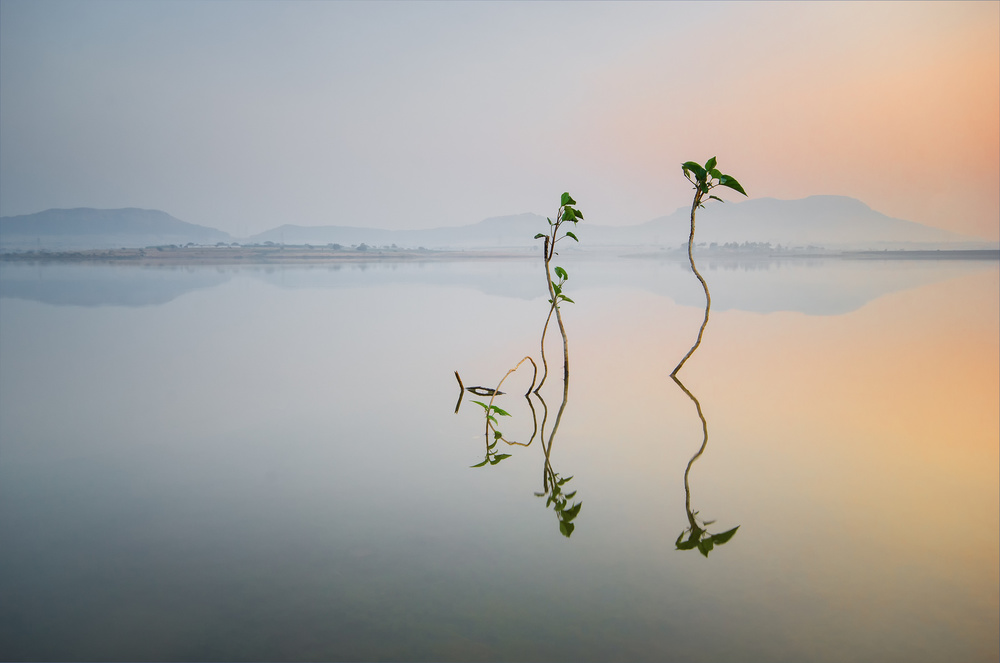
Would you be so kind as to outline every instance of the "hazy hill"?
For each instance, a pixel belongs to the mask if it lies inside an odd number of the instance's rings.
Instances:
[[[995,243],[887,216],[854,199],[840,196],[814,196],[798,200],[754,199],[723,204],[711,202],[698,213],[696,242],[722,244],[751,242],[794,247],[818,246],[833,249],[995,248]],[[234,241],[226,232],[181,221],[162,211],[135,209],[102,210],[79,208],[0,218],[0,248],[8,250],[140,247],[162,244],[210,244]],[[489,218],[471,225],[420,230],[393,230],[340,226],[314,226],[283,225],[240,241],[253,243],[369,245],[375,247],[396,245],[401,248],[456,249],[482,248],[489,249],[537,247],[541,243],[533,237],[548,227],[544,216],[525,213]],[[686,244],[689,228],[689,208],[681,207],[671,214],[638,225],[614,227],[583,221],[576,230],[581,248],[620,247],[678,248]],[[563,249],[575,247],[569,241]]]
[[[766,198],[727,203],[710,203],[699,212],[696,241],[708,243],[755,242],[790,247],[814,245],[833,249],[890,248],[979,248],[991,245],[980,238],[966,236],[881,214],[856,199],[839,196],[813,196],[791,201]],[[492,218],[467,226],[410,231],[396,231],[337,226],[307,227],[288,225],[251,237],[248,241],[323,245],[335,242],[346,246],[363,243],[373,246],[395,245],[407,248],[517,248],[539,245],[532,237],[548,228],[544,216],[524,214]],[[681,207],[671,214],[637,225],[616,227],[582,222],[577,231],[583,247],[614,246],[679,247],[687,242],[689,229],[689,207]]]
[[[232,240],[229,234],[212,228],[184,222],[162,211],[133,208],[112,209],[76,208],[72,209],[52,209],[28,215],[0,217],[0,246],[5,249],[70,249],[136,247],[161,244],[206,244]]]
[[[545,218],[535,214],[526,213],[517,215],[489,218],[472,225],[421,230],[397,230],[369,229],[346,226],[320,226],[314,227],[286,225],[252,236],[246,240],[252,243],[272,242],[290,244],[312,244],[316,245],[337,244],[348,246],[364,243],[373,246],[395,245],[407,248],[502,248],[528,246],[538,243],[531,238],[548,227]]]
[[[982,239],[963,235],[905,220],[889,217],[852,198],[840,196],[813,196],[797,200],[782,200],[763,198],[723,204],[710,203],[698,212],[696,241],[709,243],[746,242],[767,242],[789,246],[815,245],[830,248],[906,248],[911,245],[985,243]],[[671,214],[634,227],[635,236],[645,243],[676,245],[686,243],[689,231],[689,208],[681,208]]]

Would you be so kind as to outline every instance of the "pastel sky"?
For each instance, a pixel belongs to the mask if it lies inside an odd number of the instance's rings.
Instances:
[[[738,178],[752,197],[799,198],[819,193],[853,196],[886,214],[993,240],[1000,239],[1000,3],[394,2],[62,2],[3,0],[0,4],[0,215],[26,214],[54,207],[151,208],[243,236],[284,224],[425,228],[473,223],[487,217],[526,212],[553,215],[562,191],[571,191],[589,221],[612,225],[642,223],[688,204],[691,196],[678,164],[718,156],[720,168]]]

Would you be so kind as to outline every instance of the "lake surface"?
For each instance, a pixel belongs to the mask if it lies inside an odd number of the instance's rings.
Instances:
[[[107,265],[0,264],[0,659],[17,660],[997,661],[1000,617],[998,448],[1000,444],[1000,273],[996,262],[840,260],[700,262],[714,299],[703,343],[673,382],[669,373],[693,343],[704,315],[702,288],[683,262],[566,256],[565,318],[571,365],[569,388],[563,391],[560,336],[553,326],[546,341],[549,375],[539,397],[524,398],[533,376],[528,362],[503,382],[498,425],[505,438],[489,451],[482,398],[466,392],[456,414],[459,385],[493,387],[525,356],[539,360],[539,338],[548,308],[542,265],[528,259],[334,265],[145,268]],[[564,509],[550,502],[553,479],[567,479]]]

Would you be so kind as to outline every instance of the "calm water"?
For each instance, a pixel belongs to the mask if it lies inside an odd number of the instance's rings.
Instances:
[[[535,358],[547,307],[541,266],[529,260],[328,266],[153,268],[0,264],[0,657],[6,660],[260,660],[995,661],[998,657],[998,448],[1000,444],[1000,275],[996,262],[752,261],[701,264],[714,298],[705,341],[674,383],[668,373],[693,343],[703,316],[701,287],[683,264],[648,259],[598,260],[568,255],[565,316],[572,370],[564,402],[559,335],[551,329],[547,347],[551,372],[539,399],[522,397],[532,378],[528,363],[506,380],[495,403],[511,414],[498,422],[506,439],[531,445],[496,445],[501,462],[476,468],[487,452],[482,398],[466,394],[457,413],[458,382],[493,387],[526,354]],[[566,512],[581,503],[570,532],[544,494],[552,477],[569,478]]]

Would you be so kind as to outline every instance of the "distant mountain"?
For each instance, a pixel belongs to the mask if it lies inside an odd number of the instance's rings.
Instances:
[[[763,198],[723,204],[709,204],[698,212],[696,243],[756,242],[795,247],[812,245],[838,249],[877,248],[915,248],[921,245],[985,244],[984,240],[884,215],[855,199],[841,196],[813,196],[797,200],[782,200]],[[630,230],[644,243],[686,245],[690,226],[690,208],[681,208],[671,214],[634,227]]]
[[[790,247],[818,246],[833,249],[864,249],[945,247],[950,248],[983,248],[991,245],[983,240],[884,215],[853,198],[838,196],[814,196],[798,200],[756,199],[731,203],[710,203],[698,213],[696,242],[710,244],[755,242]],[[532,237],[548,228],[545,218],[535,214],[524,214],[492,218],[467,226],[410,231],[397,231],[336,226],[307,227],[288,225],[251,237],[248,241],[296,244],[341,244],[347,246],[365,243],[371,246],[395,245],[406,248],[520,248],[539,245]],[[582,222],[576,232],[584,248],[601,246],[660,247],[677,248],[686,244],[689,232],[689,207],[683,207],[670,214],[639,225],[614,227]]]
[[[755,199],[731,203],[710,203],[697,214],[697,243],[769,243],[789,248],[814,246],[832,249],[858,249],[995,248],[997,244],[881,214],[856,199],[839,196],[813,196],[799,200]],[[132,208],[113,210],[79,208],[0,218],[0,249],[9,250],[140,247],[164,244],[212,244],[234,240],[228,233],[178,220],[165,212]],[[454,249],[515,249],[540,246],[534,235],[547,229],[545,217],[530,213],[490,218],[471,225],[420,230],[392,230],[343,226],[302,226],[286,224],[240,241],[247,243],[370,245],[376,247],[396,245],[401,248]],[[689,229],[689,209],[683,206],[671,214],[637,225],[616,227],[597,225],[584,220],[576,230],[581,248],[618,247],[679,248],[686,245]],[[574,250],[572,241],[561,247]]]
[[[525,213],[516,215],[489,218],[475,224],[457,227],[447,227],[423,230],[394,230],[372,229],[344,226],[309,226],[286,225],[249,237],[247,241],[253,243],[271,242],[290,244],[312,244],[316,245],[337,244],[348,246],[364,243],[370,246],[389,246],[393,244],[406,248],[507,248],[527,246],[538,244],[532,237],[547,226],[545,218],[535,214]]]
[[[52,209],[29,215],[0,217],[0,246],[4,249],[75,249],[137,247],[165,244],[203,244],[232,241],[229,234],[212,228],[184,222],[162,211],[133,208],[108,209],[76,208],[72,209]]]

